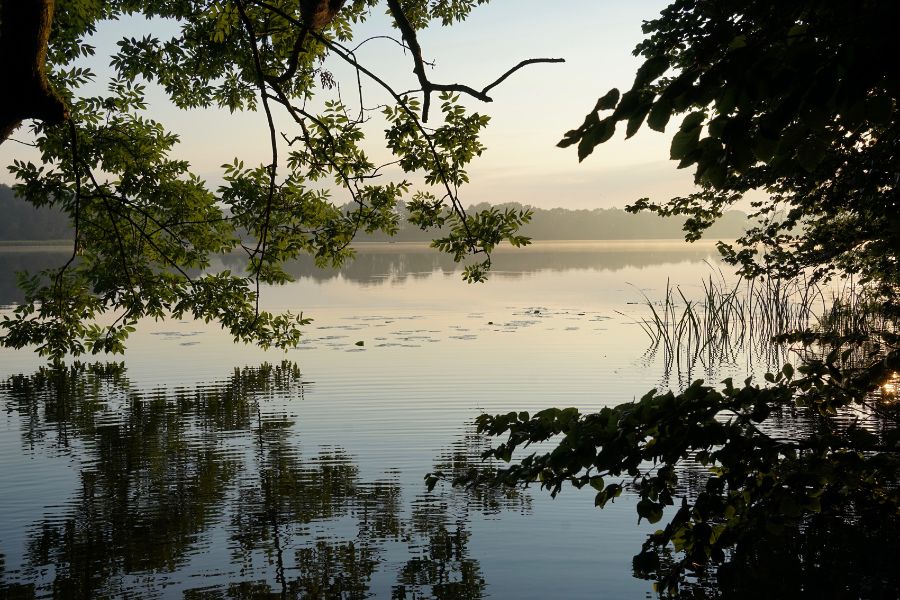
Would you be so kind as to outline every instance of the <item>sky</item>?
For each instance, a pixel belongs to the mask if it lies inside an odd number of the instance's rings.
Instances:
[[[464,83],[480,89],[523,59],[539,57],[566,59],[564,64],[537,64],[522,69],[492,91],[493,103],[466,100],[467,106],[493,118],[482,139],[488,150],[469,167],[471,183],[459,191],[462,204],[516,202],[546,208],[596,208],[621,207],[645,195],[659,201],[693,190],[690,170],[678,171],[668,157],[669,135],[646,130],[626,142],[623,132],[596,149],[593,155],[579,165],[574,148],[560,149],[555,146],[565,131],[578,127],[598,98],[613,87],[627,89],[640,62],[631,52],[642,37],[641,21],[654,18],[667,3],[659,1],[568,0],[560,3],[541,0],[494,0],[475,9],[467,21],[448,28],[437,26],[420,34],[425,59],[435,63],[428,76],[435,82]],[[247,165],[267,161],[268,133],[262,113],[231,114],[218,110],[180,112],[169,105],[160,90],[150,89],[151,115],[182,136],[176,155],[190,161],[195,172],[215,187],[221,180],[221,165],[239,156]],[[401,91],[417,87],[410,58],[395,43],[377,39],[364,45],[358,55],[361,61]],[[89,65],[100,74],[108,73],[108,54],[122,36],[163,35],[173,27],[132,19],[102,24],[92,42],[99,50]],[[28,147],[9,141],[0,146],[0,184],[14,182],[5,167],[15,159],[38,160]],[[355,33],[356,40],[392,32],[382,5]],[[377,118],[373,123],[371,155],[387,158]],[[375,86],[366,84],[366,104],[374,105],[387,101]],[[334,59],[326,65],[340,81],[353,74]],[[28,141],[28,130],[23,126],[12,137]]]

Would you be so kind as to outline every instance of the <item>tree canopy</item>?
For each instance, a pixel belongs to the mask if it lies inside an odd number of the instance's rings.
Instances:
[[[33,345],[49,356],[118,351],[139,319],[188,316],[221,323],[236,339],[279,348],[296,344],[305,318],[292,314],[272,314],[259,308],[260,284],[288,281],[282,263],[301,254],[313,255],[320,265],[337,265],[353,254],[350,244],[356,232],[395,232],[398,226],[397,203],[405,200],[411,223],[422,228],[445,227],[434,245],[459,260],[475,255],[463,273],[468,281],[482,281],[490,265],[490,252],[501,240],[520,246],[529,240],[516,232],[530,217],[528,210],[466,212],[458,194],[468,180],[467,164],[484,150],[478,138],[489,117],[463,108],[461,94],[489,103],[491,90],[521,67],[554,59],[526,59],[483,88],[430,81],[418,32],[426,27],[448,25],[465,18],[483,0],[386,2],[400,59],[410,62],[421,88],[401,93],[356,58],[353,29],[381,5],[375,0],[206,0],[67,2],[54,7],[52,0],[0,3],[0,33],[7,89],[30,90],[66,110],[52,115],[0,104],[4,140],[22,119],[32,118],[41,162],[14,161],[15,193],[37,206],[55,205],[73,221],[75,241],[71,259],[60,267],[22,279],[27,300],[2,322],[2,344],[18,348]],[[267,123],[272,152],[266,164],[247,164],[238,157],[223,167],[224,184],[213,190],[184,161],[172,157],[179,138],[156,119],[147,99],[147,82],[158,84],[176,108],[259,111]],[[81,63],[94,52],[88,36],[129,14],[174,25],[174,35],[122,39],[110,60],[113,72],[105,93],[95,93],[97,75]],[[383,141],[394,156],[387,164],[376,164],[366,152],[364,123],[378,115],[387,123]],[[247,272],[190,275],[206,268],[210,255],[243,250],[248,260]],[[324,58],[338,58],[355,71],[354,98],[344,99]],[[368,108],[363,80],[390,98],[390,105]],[[388,178],[385,168],[397,164],[401,175]],[[416,188],[404,175],[425,181]]]
[[[485,455],[508,462],[506,468],[428,475],[430,486],[446,477],[459,484],[538,485],[556,496],[567,485],[595,488],[595,505],[602,507],[628,490],[638,494],[637,517],[656,523],[672,510],[671,520],[650,536],[633,562],[636,574],[657,580],[663,595],[740,597],[765,591],[780,597],[820,593],[844,597],[895,596],[900,585],[882,558],[897,555],[896,536],[900,523],[900,436],[895,394],[900,368],[897,331],[898,211],[900,74],[888,57],[898,55],[898,3],[801,0],[790,2],[734,2],[730,0],[674,0],[656,20],[644,23],[645,40],[634,51],[644,60],[627,92],[614,89],[600,98],[579,127],[566,133],[559,146],[576,146],[581,161],[613,136],[621,123],[628,138],[645,126],[662,132],[673,121],[670,158],[693,170],[700,191],[662,203],[641,199],[630,208],[686,217],[687,239],[695,239],[750,190],[764,191],[766,199],[754,201],[754,223],[736,245],[720,244],[721,252],[746,275],[782,279],[806,275],[817,281],[849,276],[862,283],[865,299],[855,307],[834,307],[847,316],[808,330],[781,331],[782,339],[794,343],[803,363],[766,376],[767,382],[723,382],[721,387],[697,381],[680,393],[651,391],[639,400],[586,415],[571,407],[480,417],[479,430],[502,440]],[[878,314],[880,326],[860,327],[858,310]],[[859,569],[844,577],[847,554]]]
[[[726,256],[748,274],[770,273],[789,277],[811,267],[820,278],[839,273],[859,274],[864,280],[898,281],[897,161],[898,139],[897,99],[900,94],[900,75],[888,58],[900,52],[895,26],[900,13],[897,3],[874,0],[861,2],[800,0],[786,3],[679,0],[667,7],[657,19],[644,24],[645,39],[634,52],[644,59],[629,90],[621,94],[615,88],[600,99],[579,128],[566,134],[560,146],[577,145],[580,160],[614,135],[618,124],[624,123],[628,138],[644,126],[663,132],[673,117],[684,115],[672,139],[670,156],[682,168],[692,167],[699,192],[659,205],[644,199],[633,205],[634,210],[651,209],[664,214],[687,215],[688,239],[694,239],[749,190],[765,190],[766,199],[754,203],[764,224],[750,229],[737,248],[723,247]]]

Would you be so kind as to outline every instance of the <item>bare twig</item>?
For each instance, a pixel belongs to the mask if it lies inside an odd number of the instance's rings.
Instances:
[[[383,39],[388,40],[393,42],[405,50],[408,50],[409,48],[404,42],[395,38],[391,36],[385,35],[379,35],[375,36],[372,36],[363,40],[352,49],[354,52],[360,49],[364,45],[372,41]]]
[[[439,177],[446,191],[446,197],[450,198],[452,208],[459,218],[466,232],[467,238],[470,242],[470,248],[474,254],[479,252],[473,241],[473,237],[468,226],[467,215],[458,198],[457,194],[451,186],[450,177],[445,171],[441,163],[439,153],[430,134],[426,129],[414,111],[410,109],[405,99],[398,94],[390,85],[377,75],[359,63],[359,62],[350,50],[336,42],[330,41],[315,34],[321,42],[332,51],[380,86],[389,94],[413,122],[415,126],[422,135],[429,148],[430,153],[434,158]]]
[[[387,4],[404,40],[411,51],[414,63],[413,70],[419,81],[424,97],[423,102],[422,121],[427,123],[429,114],[432,92],[441,91],[464,93],[484,102],[493,102],[492,98],[487,93],[501,83],[516,71],[530,64],[543,63],[555,63],[566,62],[562,58],[536,58],[524,60],[510,69],[499,78],[481,90],[477,90],[467,85],[461,84],[443,84],[431,82],[428,78],[425,71],[425,62],[422,56],[422,50],[417,38],[416,32],[405,15],[399,0],[387,0]]]
[[[531,64],[546,63],[562,63],[566,60],[562,58],[533,58],[524,60],[513,67],[492,83],[482,89],[481,94],[487,94],[492,89],[503,82],[514,73],[520,69]],[[491,101],[489,98],[487,101]]]

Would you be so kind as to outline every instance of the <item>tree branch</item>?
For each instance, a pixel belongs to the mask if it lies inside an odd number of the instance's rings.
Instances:
[[[501,83],[516,71],[530,64],[543,63],[560,63],[566,61],[561,58],[537,58],[524,60],[509,70],[496,80],[480,91],[463,84],[443,84],[431,82],[428,78],[425,71],[425,62],[422,56],[422,50],[415,31],[406,16],[398,0],[387,0],[390,11],[413,58],[414,62],[413,70],[417,77],[424,95],[422,117],[422,122],[427,122],[431,103],[431,93],[444,91],[464,93],[484,102],[492,102],[493,100],[487,93]]]
[[[252,258],[256,259],[256,255],[261,253],[254,275],[256,290],[255,306],[257,317],[259,313],[260,275],[266,256],[266,247],[270,224],[272,207],[276,185],[278,161],[277,134],[266,90],[266,82],[252,24],[246,12],[242,0],[237,0],[236,5],[239,11],[240,19],[247,33],[257,75],[257,81],[270,135],[271,155],[272,160],[269,170],[270,175],[262,231]],[[305,28],[300,38],[305,38],[309,29]]]

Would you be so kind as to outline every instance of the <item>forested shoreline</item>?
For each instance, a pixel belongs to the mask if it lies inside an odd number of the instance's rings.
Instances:
[[[571,210],[560,208],[547,209],[531,208],[534,214],[531,222],[521,228],[522,234],[536,240],[617,240],[640,239],[675,239],[683,237],[682,220],[678,218],[663,218],[650,213],[631,214],[620,208]],[[66,240],[72,237],[72,228],[67,216],[60,210],[50,207],[38,207],[17,197],[9,186],[0,184],[0,242]],[[400,214],[400,231],[392,237],[381,232],[358,235],[358,241],[406,241],[429,242],[434,238],[435,230],[422,230],[405,221],[405,214]],[[740,211],[728,211],[707,233],[707,239],[736,239],[746,226],[747,215]],[[519,203],[498,204],[497,208],[527,208]],[[469,207],[472,212],[483,210],[491,206],[485,203]]]
[[[536,240],[627,240],[650,239],[677,239],[685,237],[683,217],[662,217],[648,212],[630,213],[620,208],[602,208],[574,210],[562,208],[545,209],[525,206],[518,203],[505,203],[492,206],[500,210],[509,209],[518,210],[529,208],[533,213],[531,221],[520,228],[520,234]],[[714,240],[723,239],[732,240],[737,238],[746,230],[748,215],[741,211],[733,210],[725,213],[706,233],[705,238]],[[391,237],[381,232],[370,234],[359,234],[356,239],[362,241],[415,241],[430,242],[435,236],[434,230],[421,230],[406,221],[406,215],[401,212],[400,229],[396,236]],[[491,208],[487,202],[468,207],[470,214]]]

